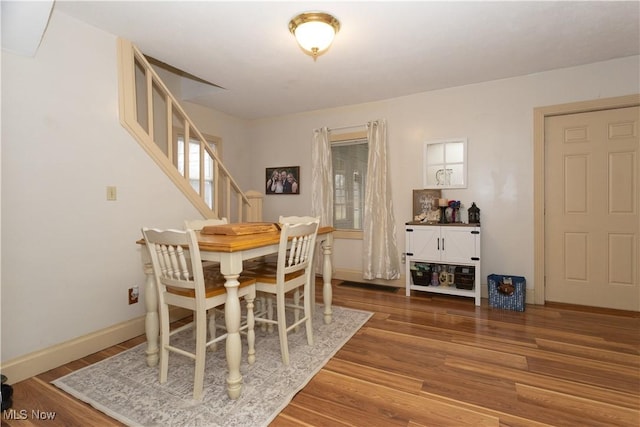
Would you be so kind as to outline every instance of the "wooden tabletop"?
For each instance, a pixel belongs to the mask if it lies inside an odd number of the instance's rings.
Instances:
[[[234,252],[271,245],[279,243],[280,235],[280,231],[242,235],[225,235],[203,234],[196,230],[196,235],[200,250],[204,251],[227,252]],[[334,227],[327,226],[319,227],[318,234],[323,235],[335,231]],[[144,239],[140,239],[136,243],[141,244],[145,244]]]

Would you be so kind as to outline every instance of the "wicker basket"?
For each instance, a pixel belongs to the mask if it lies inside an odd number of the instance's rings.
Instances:
[[[471,290],[474,288],[475,276],[474,274],[466,273],[455,273],[455,284],[457,289]]]
[[[431,275],[428,271],[418,270],[411,270],[411,272],[413,280],[413,284],[416,285],[425,286],[429,286],[430,284]]]

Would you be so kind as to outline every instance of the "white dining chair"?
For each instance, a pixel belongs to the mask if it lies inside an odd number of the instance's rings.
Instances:
[[[196,231],[201,231],[204,227],[208,226],[221,225],[228,224],[227,218],[223,217],[218,219],[193,219],[184,221],[184,225],[185,229],[190,229]],[[203,261],[203,268],[219,268],[219,263],[214,261]]]
[[[275,264],[268,262],[249,267],[247,274],[256,278],[256,289],[260,298],[264,294],[270,294],[271,298],[267,298],[266,309],[256,313],[256,322],[266,324],[277,325],[280,343],[282,360],[285,365],[289,365],[289,354],[287,334],[293,329],[298,329],[299,325],[305,324],[308,345],[313,345],[312,318],[312,308],[311,281],[315,279],[312,269],[312,261],[319,224],[319,217],[291,217],[280,217],[281,230],[277,260]],[[287,323],[286,309],[293,309],[293,319],[291,323]],[[273,318],[273,296],[276,301],[276,319]],[[286,300],[285,295],[293,290],[293,300]],[[302,288],[302,305],[300,300]],[[299,317],[302,309],[303,316]]]
[[[200,231],[208,226],[223,225],[229,224],[226,217],[216,219],[196,219],[184,220],[184,225],[185,229],[191,229],[195,231]],[[219,271],[220,266],[219,262],[213,261],[202,261],[203,268],[205,269],[205,274],[214,274]],[[218,323],[214,325],[212,320],[210,324],[210,335],[215,336],[217,329],[226,331],[225,325],[220,324]],[[215,314],[223,312],[223,308],[216,308],[210,315],[215,316]],[[214,352],[217,348],[217,344],[213,343],[208,349]],[[243,315],[243,321],[245,318]]]
[[[215,336],[215,315],[209,316],[210,339],[207,339],[207,323],[208,311],[225,304],[227,297],[224,276],[213,270],[206,273],[202,266],[201,257],[194,230],[163,230],[143,228],[142,232],[151,258],[158,296],[160,327],[160,383],[166,383],[168,375],[168,363],[169,353],[173,352],[195,360],[195,370],[193,388],[193,399],[202,401],[206,348],[226,338],[227,333]],[[256,295],[255,278],[239,276],[238,296],[246,300],[246,322],[240,329],[246,331],[248,346],[248,360],[251,365],[255,360],[255,342],[253,305]],[[193,322],[173,330],[170,330],[169,305],[193,310]],[[191,351],[172,345],[171,337],[190,327],[195,327],[195,350]],[[185,256],[187,249],[189,256]]]

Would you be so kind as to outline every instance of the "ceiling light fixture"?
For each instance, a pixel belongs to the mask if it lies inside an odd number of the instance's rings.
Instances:
[[[340,30],[340,24],[338,20],[331,15],[323,12],[305,12],[293,18],[289,24],[289,30],[295,36],[298,43],[305,53],[313,57],[314,61],[330,47],[335,35]]]

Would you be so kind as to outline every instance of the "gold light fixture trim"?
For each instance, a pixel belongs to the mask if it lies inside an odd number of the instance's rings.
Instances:
[[[305,12],[294,17],[289,24],[289,30],[295,36],[298,43],[305,53],[313,57],[314,61],[330,47],[333,41],[335,34],[337,34],[340,28],[340,22],[330,14],[322,12]]]

